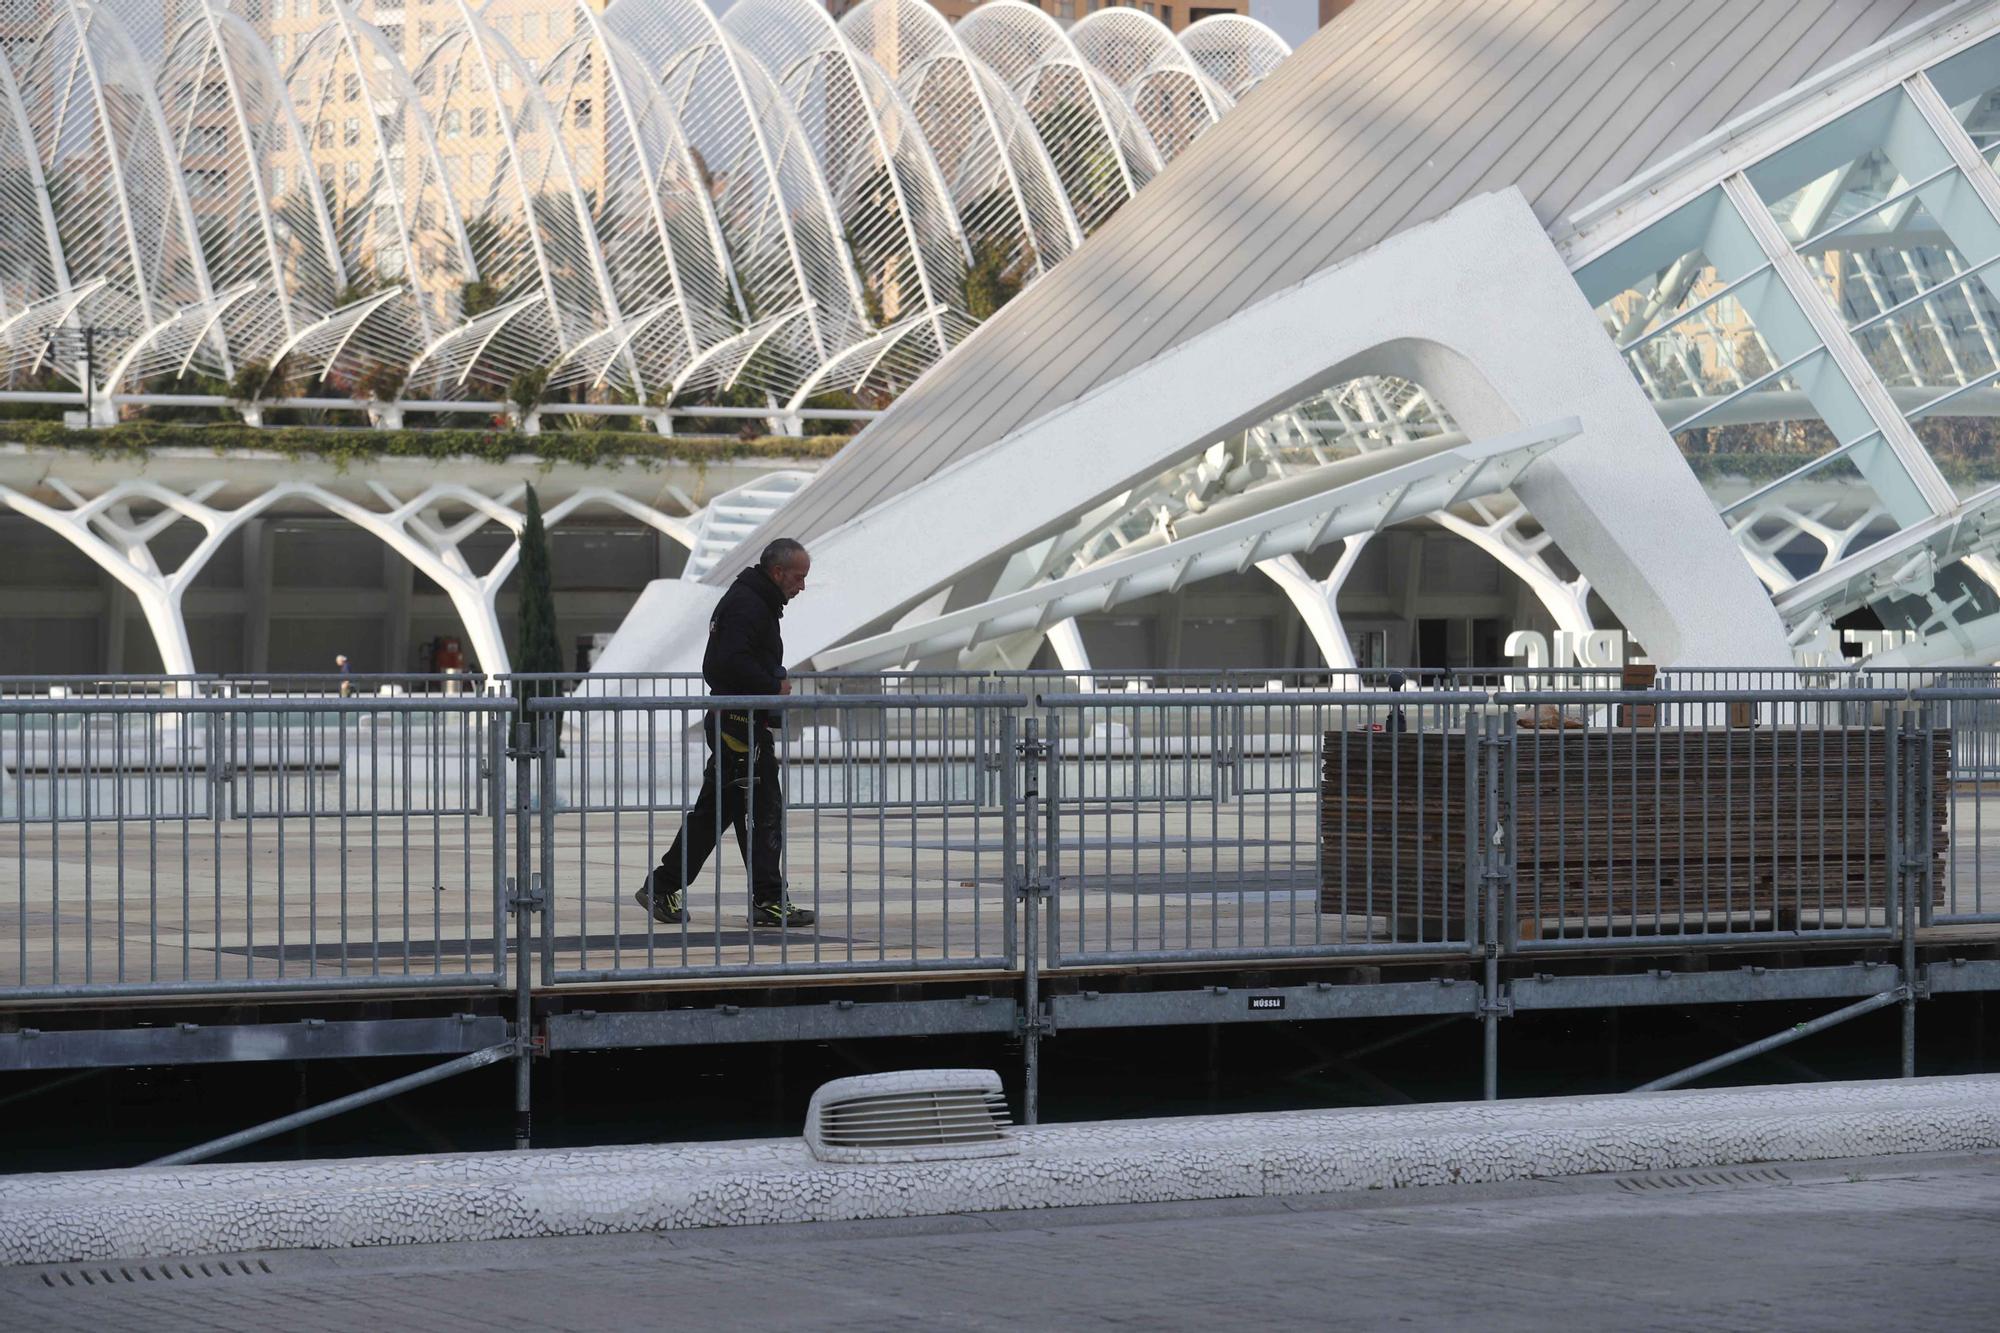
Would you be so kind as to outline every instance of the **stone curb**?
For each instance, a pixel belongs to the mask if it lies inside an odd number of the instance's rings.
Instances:
[[[1111,1204],[1171,1202],[1493,1182],[1589,1173],[1682,1170],[1738,1164],[2000,1148],[2000,1075],[1919,1080],[1060,1125],[1020,1130],[1017,1156],[919,1164],[839,1165],[814,1162],[798,1139],[645,1147],[141,1169],[0,1177],[0,1264],[28,1264],[268,1250],[443,1243]]]

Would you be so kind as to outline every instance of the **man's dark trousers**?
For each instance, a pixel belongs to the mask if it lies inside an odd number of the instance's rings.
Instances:
[[[658,902],[671,890],[695,880],[716,846],[721,828],[733,828],[740,853],[751,872],[753,907],[783,902],[786,893],[782,871],[784,799],[772,736],[764,727],[750,727],[741,714],[730,715],[718,742],[718,716],[712,714],[703,732],[709,750],[700,793],[654,877],[652,888]]]

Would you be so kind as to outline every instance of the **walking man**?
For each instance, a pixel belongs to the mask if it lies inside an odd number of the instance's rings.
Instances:
[[[670,848],[635,898],[659,923],[687,922],[686,885],[699,874],[724,828],[732,828],[752,883],[751,925],[801,927],[815,923],[814,912],[790,904],[783,879],[784,801],[772,733],[773,711],[716,710],[708,713],[703,732],[709,750],[700,793]],[[742,571],[718,604],[710,622],[702,674],[713,695],[790,695],[779,622],[785,605],[804,589],[811,562],[804,545],[788,537],[771,541],[755,565]]]

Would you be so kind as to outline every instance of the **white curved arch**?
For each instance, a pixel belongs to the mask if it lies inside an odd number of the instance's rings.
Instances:
[[[715,180],[716,212],[730,252],[732,277],[747,319],[754,325],[781,312],[803,312],[804,350],[814,364],[844,347],[867,330],[864,295],[841,234],[838,212],[801,127],[770,78],[737,44],[702,0],[626,0],[605,12],[605,28],[635,50],[660,82],[693,152],[701,157],[704,185]]]
[[[0,228],[0,291],[18,305],[27,306],[50,296],[62,297],[70,292],[71,279],[58,232],[40,156],[10,61],[0,50],[0,106],[13,133],[0,136],[0,211],[0,215],[19,218],[22,226]],[[31,216],[36,226],[26,224]]]
[[[1234,100],[1205,74],[1164,24],[1154,17],[1131,7],[1116,6],[1095,11],[1077,23],[1067,33],[1073,45],[1120,93],[1128,107],[1146,127],[1163,161],[1169,161],[1226,112]]]
[[[107,331],[100,344],[110,360],[172,308],[212,300],[214,295],[179,162],[153,86],[152,71],[113,14],[88,0],[56,0],[54,17],[21,73],[21,93],[47,177],[60,168],[63,189],[50,191],[61,243],[72,269],[107,277],[107,285],[91,298],[85,318]],[[216,367],[228,374],[234,369],[229,347],[218,337],[210,347]]]
[[[1195,22],[1178,34],[1178,42],[1203,72],[1234,99],[1238,100],[1290,55],[1292,48],[1270,27],[1242,14],[1214,14]]]
[[[231,302],[219,329],[236,360],[271,359],[276,346],[330,310],[346,276],[316,172],[301,168],[287,186],[282,221],[274,162],[309,162],[287,92],[264,43],[241,17],[208,0],[199,0],[184,10],[180,24],[168,37],[158,76],[163,111],[174,134],[183,178],[203,188],[190,194],[211,280],[222,291],[254,282],[261,292],[257,300]],[[241,242],[246,233],[255,235],[255,245]]]
[[[290,95],[310,152],[315,132],[322,128],[330,141],[353,104],[344,99],[349,79],[354,80],[370,113],[356,118],[370,164],[366,180],[357,191],[342,193],[334,231],[347,267],[361,285],[381,280],[401,284],[406,291],[397,308],[409,311],[411,327],[407,344],[367,346],[367,353],[380,362],[408,368],[418,352],[459,321],[462,289],[479,276],[457,202],[447,185],[434,127],[409,73],[381,31],[359,19],[347,0],[332,0],[332,17],[302,43],[287,76]]]
[[[1117,93],[1083,56],[1052,17],[1022,0],[987,0],[957,25],[958,39],[1009,84],[1032,119],[1043,146],[1061,176],[1068,201],[1086,233],[1094,230],[1161,168],[1158,152]],[[1105,159],[1115,168],[1115,183],[1099,180]]]
[[[525,281],[538,289],[546,303],[550,340],[543,362],[619,319],[615,292],[558,123],[526,65],[505,38],[493,31],[465,0],[452,0],[456,17],[425,58],[414,79],[420,93],[447,105],[461,95],[491,111],[502,148],[496,168],[479,196],[471,167],[445,173],[459,198],[481,197],[482,209],[468,215],[467,230],[483,280],[500,286],[503,301]],[[476,359],[458,375],[460,384],[480,366]],[[510,241],[504,229],[518,225],[519,242]],[[490,236],[486,254],[480,254],[480,240]]]
[[[661,90],[640,56],[608,31],[587,3],[576,7],[577,35],[548,65],[541,78],[566,128],[579,91],[594,90],[601,69],[605,106],[602,121],[578,136],[597,147],[579,168],[578,188],[594,206],[593,220],[621,308],[652,313],[670,307],[676,317],[668,324],[651,317],[644,324],[654,335],[641,345],[626,339],[627,362],[640,365],[652,383],[666,383],[699,349],[733,333],[742,323],[712,205]]]
[[[892,77],[937,155],[947,154],[939,164],[967,239],[997,231],[1005,213],[1011,212],[1018,241],[1010,250],[1027,249],[1033,268],[1041,272],[1081,243],[1083,232],[1046,151],[1009,88],[965,47],[950,24],[926,0],[866,0],[841,19],[842,32]],[[1005,189],[1006,210],[990,203],[996,176]]]
[[[940,173],[911,116],[885,74],[848,42],[826,11],[809,0],[738,0],[723,18],[723,25],[769,66],[805,128],[839,207],[848,242],[876,308],[869,313],[876,324],[896,318],[908,302],[901,291],[902,265],[908,265],[919,303],[927,313],[962,304],[963,273],[971,257]],[[953,335],[944,318],[931,314],[938,343],[949,348]]]

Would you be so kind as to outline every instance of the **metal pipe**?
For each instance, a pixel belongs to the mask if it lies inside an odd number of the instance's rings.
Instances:
[[[515,1150],[527,1150],[532,1142],[532,1003],[529,958],[532,914],[540,880],[531,870],[530,812],[534,807],[534,760],[550,729],[550,719],[545,715],[538,717],[522,717],[518,725],[515,763],[517,836],[516,841],[516,869],[511,906],[515,921],[515,1027],[513,1049],[515,1061]],[[540,794],[545,802],[553,800],[552,792],[546,789]]]
[[[1489,716],[1482,720],[1480,771],[1484,816],[1482,834],[1484,864],[1479,886],[1484,920],[1484,968],[1482,1080],[1482,1098],[1487,1101],[1497,1100],[1499,1018],[1501,1011],[1499,953],[1499,885],[1505,873],[1502,859],[1507,853],[1500,821],[1499,784],[1499,718]]]
[[[151,1161],[145,1165],[160,1167],[197,1163],[313,1123],[512,1057],[516,1044],[508,1041],[347,1096]]]
[[[1881,993],[1724,1054],[1634,1088],[1634,1092],[1660,1091],[1679,1087],[1709,1074],[1794,1042],[1873,1011],[1902,1002],[1905,988],[1899,987]]]
[[[1023,1120],[1026,1125],[1037,1125],[1039,1106],[1039,1043],[1042,1019],[1039,995],[1039,896],[1042,878],[1038,864],[1039,838],[1037,829],[1040,761],[1047,747],[1040,739],[1038,718],[1024,718],[1020,756],[1024,770],[1021,810],[1024,817],[1023,859],[1021,877],[1022,892],[1024,1105]]]
[[[1918,981],[1916,963],[1918,882],[1930,856],[1928,787],[1930,778],[1928,746],[1931,710],[1927,704],[1901,713],[1901,759],[1904,777],[1901,783],[1903,833],[1895,871],[1901,892],[1902,976],[1901,1049],[1900,1078],[1915,1078]]]
[[[525,701],[526,710],[532,713],[647,711],[704,713],[722,709],[778,713],[864,709],[875,711],[942,709],[1025,709],[1028,697],[1018,694],[975,695],[967,694],[858,695],[804,694],[777,696],[698,695],[654,696],[633,695],[536,697]]]

